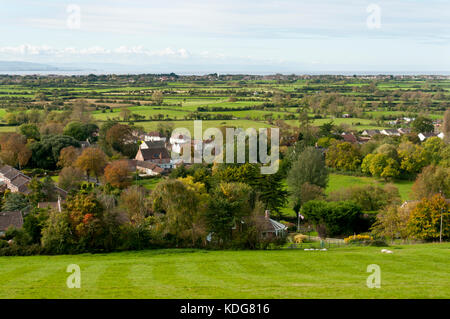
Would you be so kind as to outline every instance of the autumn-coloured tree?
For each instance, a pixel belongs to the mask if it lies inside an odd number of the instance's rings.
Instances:
[[[131,115],[131,111],[127,108],[122,108],[120,114],[121,118],[122,116],[123,121],[128,121]]]
[[[153,191],[151,195],[151,199],[153,204],[153,210],[158,213],[165,213],[165,219],[166,231],[174,236],[178,239],[183,239],[189,242],[193,245],[205,236],[205,221],[204,216],[207,205],[207,194],[198,192],[203,188],[195,184],[191,184],[178,180],[173,180],[169,179],[159,183]]]
[[[133,131],[131,127],[127,125],[120,124],[116,124],[107,130],[105,138],[106,143],[114,150],[123,154],[129,157],[135,157],[138,147],[137,142],[137,138],[133,135]]]
[[[83,150],[82,154],[78,157],[74,165],[81,170],[86,172],[87,177],[89,180],[89,174],[92,173],[96,178],[98,183],[98,176],[102,174],[107,162],[106,156],[101,149],[92,147],[90,147]]]
[[[127,187],[130,183],[130,171],[129,166],[127,160],[118,160],[110,163],[106,166],[104,172],[105,181],[115,187],[122,188]]]
[[[135,225],[139,225],[143,222],[149,211],[150,206],[150,202],[148,201],[147,192],[145,188],[135,185],[126,188],[121,194],[120,199],[120,205],[126,212],[130,222]]]
[[[32,152],[28,148],[26,144],[26,137],[20,134],[16,133],[5,133],[0,136],[0,158],[4,163],[12,166],[21,168],[27,164],[31,157]]]
[[[410,235],[414,238],[425,240],[435,240],[440,237],[441,217],[442,219],[442,238],[450,238],[450,205],[443,196],[439,194],[435,194],[432,198],[425,198],[419,203],[415,207],[412,211],[408,223],[408,228]]]
[[[72,146],[69,146],[62,149],[61,149],[58,163],[56,164],[60,167],[68,167],[73,166],[77,159],[80,154],[80,149]]]
[[[348,170],[357,170],[361,163],[361,155],[359,150],[357,146],[348,142],[344,142],[342,143],[338,143],[330,146],[326,154],[326,162],[327,166],[332,167],[337,169]]]
[[[58,186],[63,189],[67,191],[74,190],[72,189],[77,189],[81,183],[83,179],[83,172],[79,169],[74,167],[68,166],[62,169],[59,175],[58,182]]]
[[[431,165],[424,168],[417,178],[412,188],[413,193],[415,198],[420,200],[420,199],[431,196],[438,193],[441,193],[448,198],[450,195],[450,168],[446,168],[439,166]]]
[[[447,109],[444,114],[443,124],[442,131],[444,134],[444,140],[446,143],[450,143],[450,109]]]
[[[157,105],[161,105],[163,101],[163,93],[160,91],[155,91],[152,95],[152,102]]]

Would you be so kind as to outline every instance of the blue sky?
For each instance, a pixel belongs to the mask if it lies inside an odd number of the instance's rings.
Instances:
[[[293,73],[331,71],[378,71],[407,72],[422,71],[439,72],[450,71],[450,0],[373,1],[289,0],[279,1],[257,0],[207,0],[171,1],[115,0],[65,1],[57,0],[23,1],[19,0],[11,1],[2,0],[0,7],[0,60],[7,60],[52,63],[98,64],[111,63],[133,66],[145,66],[145,70],[189,71],[202,70],[215,71],[244,72],[248,71]],[[70,4],[80,9],[80,19],[76,19],[76,11],[67,11]],[[367,24],[368,19],[380,23],[375,26]]]

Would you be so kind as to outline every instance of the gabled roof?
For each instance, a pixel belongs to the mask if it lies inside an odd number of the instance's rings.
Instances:
[[[8,229],[8,227],[13,226],[17,228],[22,228],[23,224],[23,217],[21,212],[19,211],[10,211],[8,212],[0,212],[0,231],[4,231]]]
[[[137,161],[136,166],[137,168],[141,168],[150,169],[154,172],[156,173],[160,173],[164,172],[164,169],[160,167],[156,164],[151,162]]]
[[[352,143],[356,143],[357,141],[357,139],[355,135],[351,133],[342,133],[342,136],[344,141]]]
[[[159,160],[168,161],[170,160],[170,155],[167,149],[165,148],[151,148],[147,149],[140,149],[140,151],[143,157],[144,161],[150,161],[155,160],[155,161]]]
[[[156,149],[165,148],[165,141],[146,141],[144,142],[148,148],[149,149]]]

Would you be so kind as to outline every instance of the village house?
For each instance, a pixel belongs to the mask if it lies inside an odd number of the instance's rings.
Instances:
[[[146,142],[166,141],[166,137],[162,137],[159,132],[155,131],[152,132],[146,133],[145,133],[140,136],[141,140],[142,140]]]
[[[11,211],[7,212],[0,212],[0,235],[4,235],[4,234],[8,228],[12,226],[19,229],[23,227],[23,217],[21,212],[19,211]]]
[[[135,160],[143,162],[148,162],[156,164],[162,168],[171,168],[171,158],[164,141],[157,141],[153,142],[143,142],[140,146],[135,158]]]
[[[372,129],[374,130],[364,130],[361,134],[361,135],[366,136],[373,137],[375,135],[380,134],[380,130],[376,129]]]
[[[3,165],[0,169],[0,187],[6,188],[13,192],[19,192],[24,194],[28,194],[32,191],[28,187],[28,185],[31,180],[30,176],[27,176],[20,171],[8,165]],[[59,187],[55,186],[55,191],[63,198],[67,197],[67,192]]]
[[[428,133],[419,133],[418,136],[421,142],[422,142],[431,137],[439,137],[441,139],[445,138],[444,137],[444,133],[440,132],[442,133],[437,134],[437,133],[430,132]]]
[[[62,205],[66,202],[60,198],[62,197],[60,196],[58,196],[58,200],[55,202],[39,202],[37,206],[39,208],[46,208],[60,212],[62,211]]]
[[[380,134],[388,136],[399,136],[402,134],[396,129],[384,129],[380,131]]]
[[[18,192],[26,194],[30,194],[30,190],[27,186],[31,179],[31,178],[25,175],[18,170],[8,165],[3,165],[0,169],[0,181],[4,186],[12,192]]]
[[[191,145],[191,140],[189,137],[179,134],[181,135],[179,135],[175,137],[171,137],[169,141],[172,146],[172,152],[179,153],[177,154],[181,153],[181,151],[184,145],[188,144]]]
[[[139,175],[152,176],[157,176],[162,174],[166,171],[165,169],[158,166],[157,164],[149,162],[141,161],[137,161],[136,164],[136,170],[141,174]]]
[[[345,142],[353,143],[357,143],[358,141],[357,137],[352,133],[347,133],[345,132],[341,134],[342,137]]]

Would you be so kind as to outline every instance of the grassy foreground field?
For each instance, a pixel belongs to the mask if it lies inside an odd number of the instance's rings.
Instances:
[[[327,251],[282,250],[274,251],[209,251],[181,249],[177,250],[155,250],[94,255],[11,257],[0,257],[0,298],[296,298],[450,298],[450,243],[396,246],[390,247],[394,254],[382,254],[378,247],[352,247],[338,248]],[[69,275],[66,271],[68,264],[78,264],[81,269],[81,289],[70,289],[66,287],[66,280]],[[366,287],[366,279],[370,274],[366,270],[369,264],[378,264],[381,269],[381,289]]]

